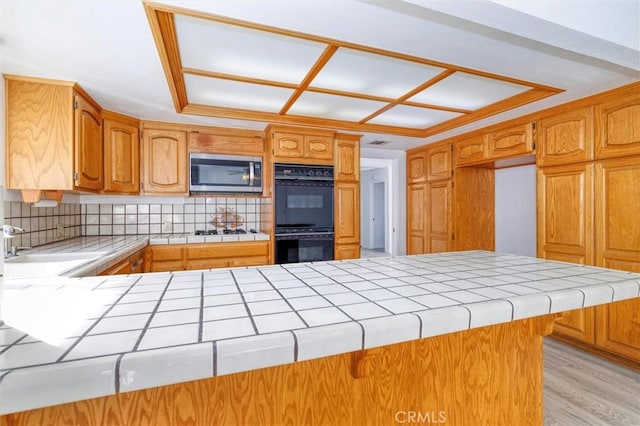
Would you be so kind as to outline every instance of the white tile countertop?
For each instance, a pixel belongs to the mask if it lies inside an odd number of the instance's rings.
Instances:
[[[5,277],[10,277],[14,270],[20,272],[19,277],[28,276],[28,272],[23,269],[29,267],[22,263],[10,264],[24,257],[30,255],[57,254],[68,254],[70,261],[74,260],[74,254],[96,254],[92,257],[86,257],[85,261],[67,262],[68,268],[63,266],[61,270],[49,275],[59,275],[69,277],[75,277],[94,276],[118,263],[132,254],[148,245],[163,244],[220,243],[252,241],[268,241],[270,237],[266,234],[258,232],[244,234],[195,236],[191,234],[165,234],[114,236],[90,236],[78,237],[41,246],[25,251],[21,251],[19,255],[5,263]],[[46,275],[47,270],[33,272],[38,276]],[[42,263],[37,266],[42,267]]]
[[[102,277],[67,278],[53,277],[43,282],[23,280],[5,281],[4,297],[8,306],[18,306],[20,314],[0,327],[0,414],[278,365],[354,351],[616,301],[640,297],[640,275],[613,270],[482,251],[464,252],[271,266]]]

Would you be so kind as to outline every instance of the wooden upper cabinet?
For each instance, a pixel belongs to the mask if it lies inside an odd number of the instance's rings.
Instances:
[[[140,160],[139,121],[135,119],[107,111],[103,111],[104,179],[104,191],[110,193],[120,193],[137,194],[140,190]]]
[[[537,124],[536,137],[538,145],[537,150],[537,165],[542,166],[547,166],[573,163],[593,160],[593,107],[584,107],[541,119]]]
[[[481,163],[487,159],[486,139],[481,135],[477,135],[475,136],[457,141],[454,146],[454,154],[456,167],[465,165]]]
[[[220,129],[220,133],[215,132],[213,128],[211,133],[203,130],[193,131],[189,133],[189,142],[188,151],[191,152],[241,155],[255,156],[263,156],[265,153],[265,142],[262,132],[253,131],[238,129]]]
[[[427,166],[427,180],[432,181],[451,178],[453,174],[452,153],[452,143],[447,143],[434,148],[428,149],[426,154]]]
[[[541,258],[563,261],[581,264],[594,265],[593,177],[594,163],[580,163],[580,164],[540,168],[537,173],[537,255]]]
[[[144,129],[143,136],[143,158],[142,162],[143,176],[143,189],[144,193],[161,194],[188,194],[187,137],[186,132],[174,130]]]
[[[78,189],[97,191],[102,189],[102,140],[100,107],[75,83],[5,75],[6,105],[6,188],[15,189],[48,190],[69,190]],[[74,180],[75,173],[78,179]]]
[[[328,164],[333,164],[333,144],[334,132],[314,129],[310,130],[300,128],[280,126],[269,126],[266,131],[271,140],[270,144],[272,148],[274,157],[277,161],[291,161],[303,163]]]
[[[304,155],[304,136],[300,134],[294,134],[278,132],[274,132],[273,138],[274,142],[273,145],[274,157],[302,158]]]
[[[640,155],[640,91],[635,86],[625,93],[610,97],[595,105],[596,129],[595,159],[601,159],[633,155]]]
[[[410,183],[422,182],[426,181],[427,177],[427,164],[426,151],[423,150],[415,152],[409,153],[407,156],[407,182]]]
[[[304,141],[305,157],[315,159],[333,161],[333,136],[329,136],[305,135]]]
[[[74,98],[75,122],[75,188],[96,191],[102,190],[103,186],[103,155],[102,132],[102,121],[99,109],[79,94],[76,94]]]
[[[533,153],[533,123],[529,123],[498,130],[489,133],[485,136],[487,145],[487,157],[490,159],[495,159]]]
[[[334,158],[335,162],[334,179],[339,182],[358,182],[360,178],[360,135],[344,134],[335,134]]]
[[[337,183],[335,187],[335,216],[334,220],[335,228],[335,246],[345,244],[360,244],[360,192],[359,183],[353,183],[345,182],[343,183]]]
[[[598,161],[595,167],[595,189],[596,241],[596,265],[602,267],[640,272],[640,156]]]

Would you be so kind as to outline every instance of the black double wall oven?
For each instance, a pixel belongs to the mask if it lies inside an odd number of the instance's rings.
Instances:
[[[276,163],[275,168],[275,198],[274,203],[276,227],[275,232],[275,262],[279,264],[330,260],[334,259],[334,197],[333,166],[317,166]]]

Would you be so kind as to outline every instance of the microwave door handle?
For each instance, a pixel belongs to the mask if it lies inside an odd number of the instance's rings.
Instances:
[[[254,186],[255,173],[254,172],[254,162],[250,162],[249,165],[249,186],[252,187]]]

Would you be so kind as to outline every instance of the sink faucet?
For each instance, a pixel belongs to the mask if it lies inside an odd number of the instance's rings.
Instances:
[[[26,247],[15,247],[8,242],[17,235],[25,232],[25,230],[21,228],[9,225],[3,225],[4,249],[4,257],[16,256],[18,250],[22,249],[26,249]]]

